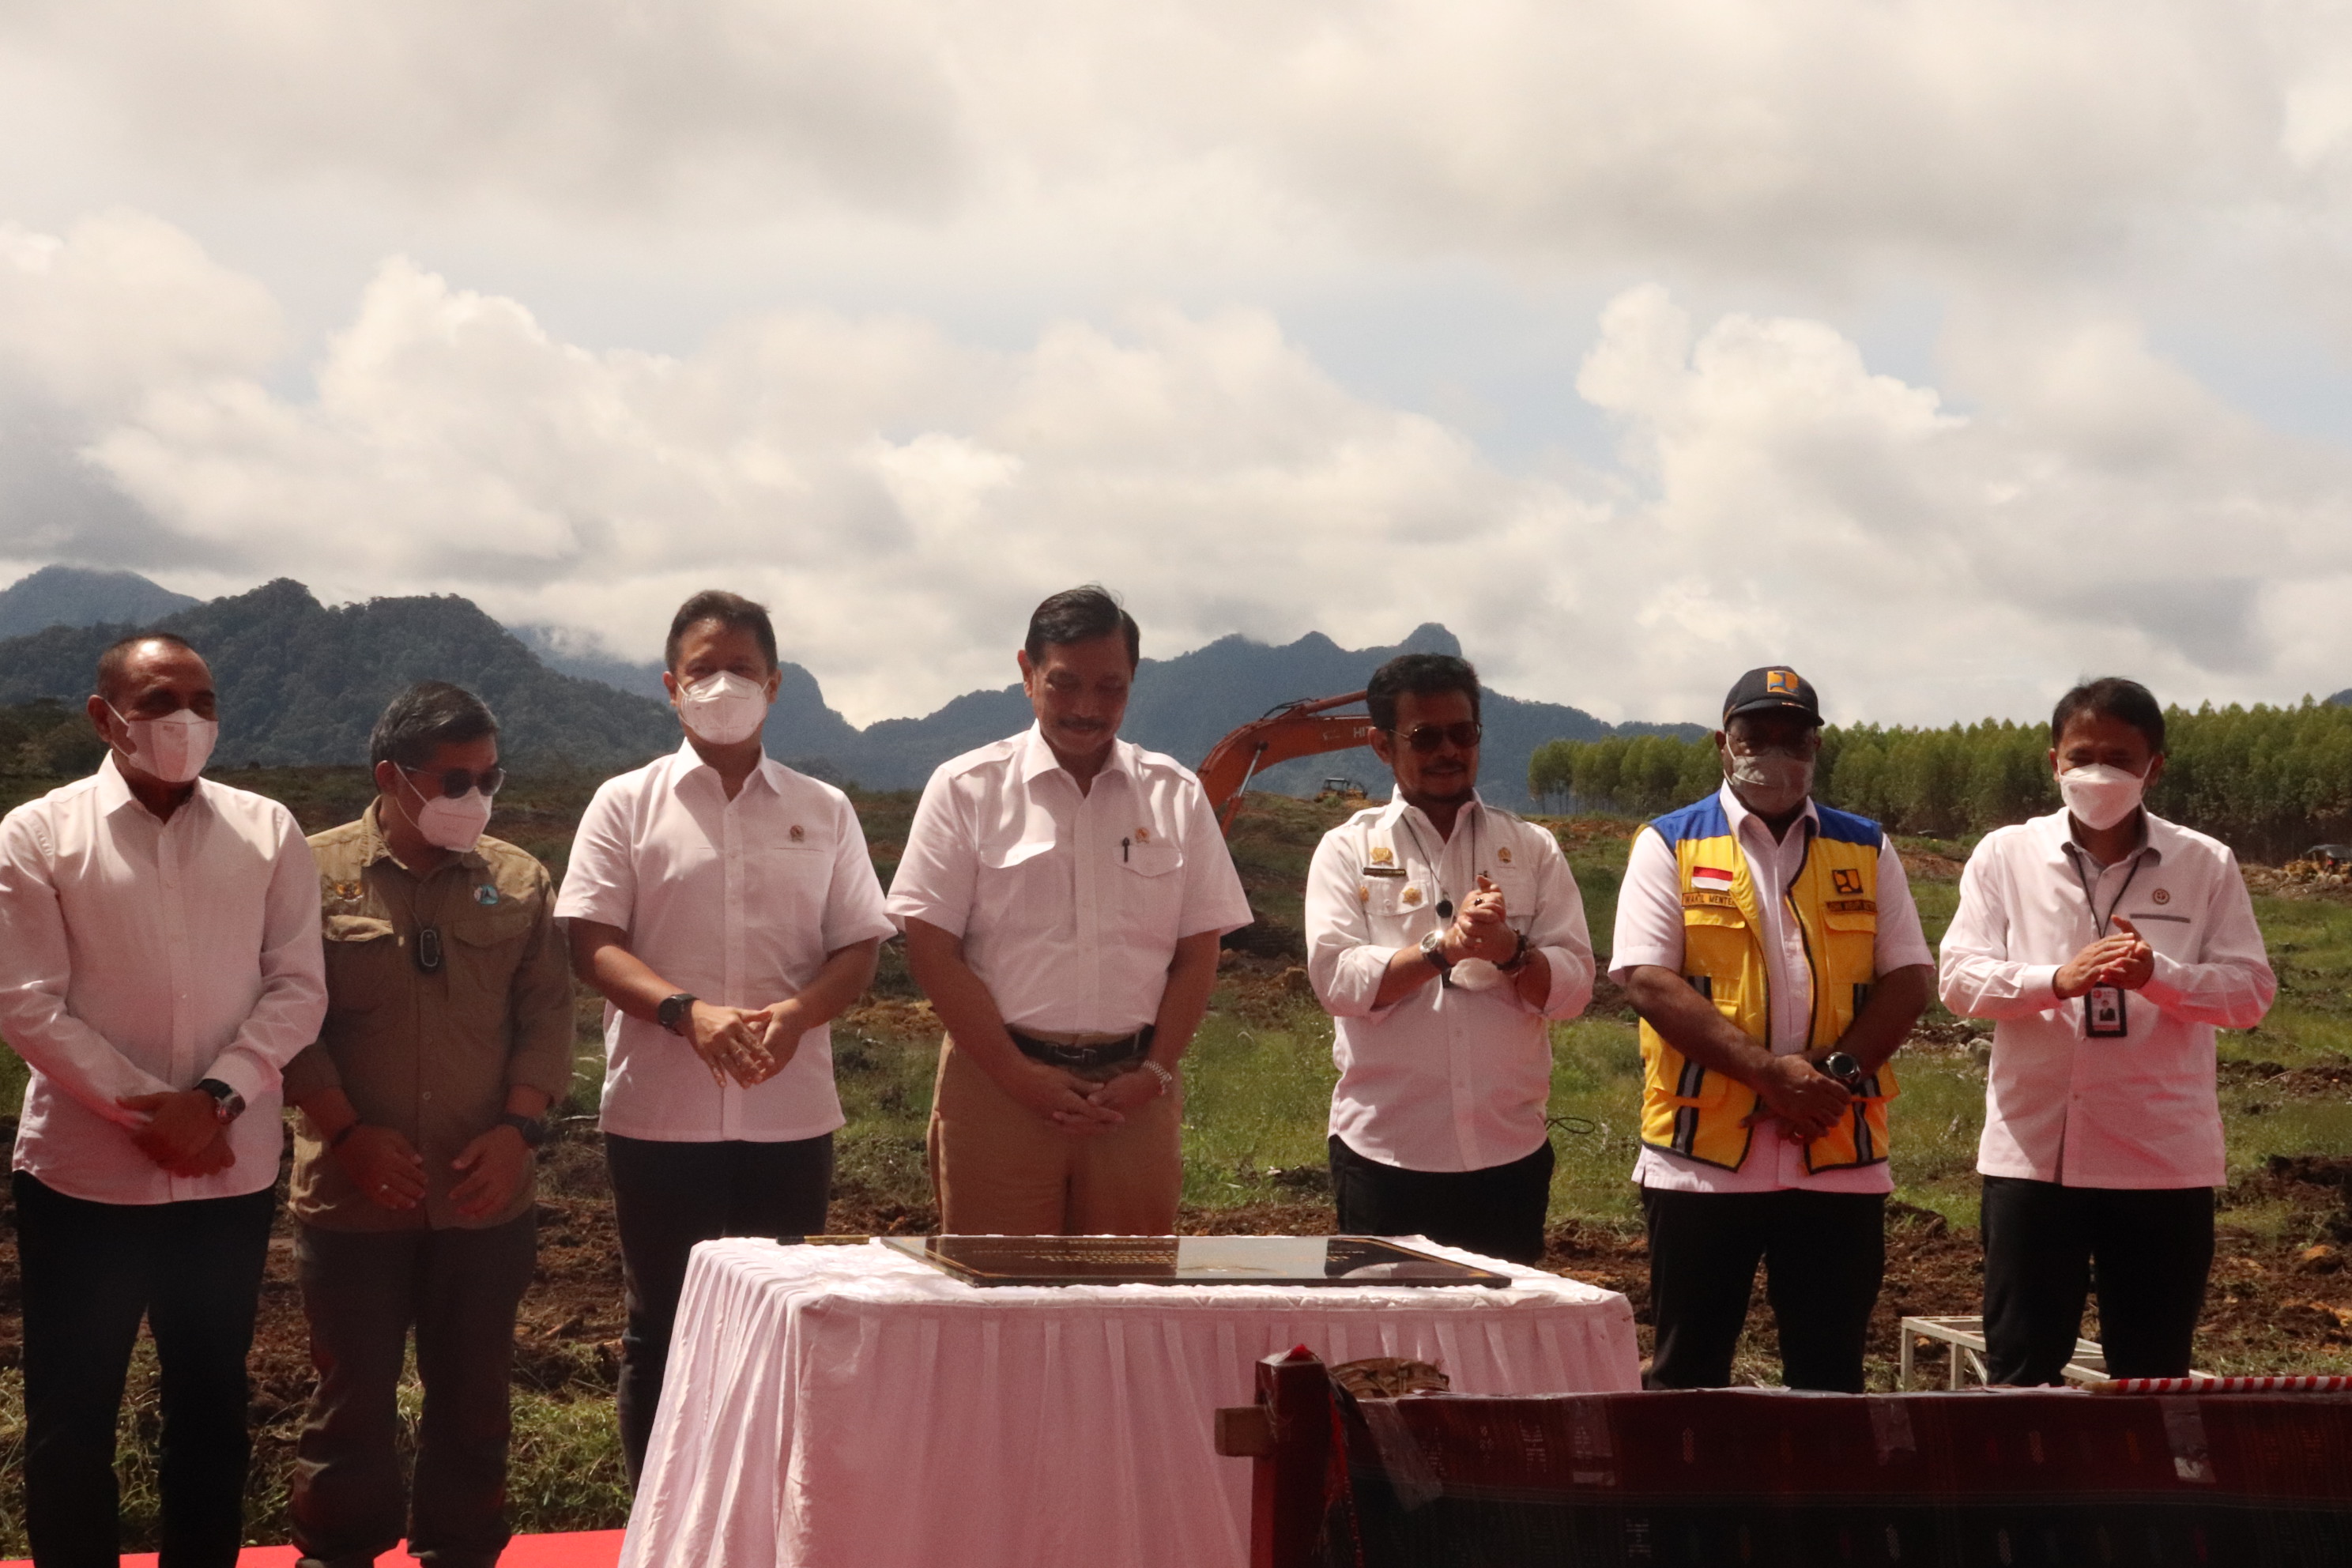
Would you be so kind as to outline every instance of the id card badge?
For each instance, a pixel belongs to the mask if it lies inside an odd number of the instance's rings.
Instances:
[[[2126,993],[2119,986],[2094,985],[2084,995],[2085,1037],[2095,1038],[2119,1038],[2127,1036]]]

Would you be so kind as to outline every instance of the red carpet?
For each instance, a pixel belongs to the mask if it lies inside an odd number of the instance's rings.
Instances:
[[[620,1556],[623,1531],[515,1537],[500,1558],[500,1568],[613,1568]],[[239,1568],[292,1568],[299,1556],[292,1545],[248,1547],[239,1557]],[[413,1560],[397,1549],[378,1559],[379,1568],[413,1568]],[[123,1568],[156,1568],[155,1553],[124,1555],[121,1560]],[[0,1564],[0,1568],[29,1568],[29,1563],[21,1560]]]

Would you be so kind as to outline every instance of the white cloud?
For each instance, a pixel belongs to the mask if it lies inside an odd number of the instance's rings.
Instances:
[[[1626,0],[1567,5],[1528,0],[1107,6],[1064,0],[885,0],[849,8],[802,0],[727,0],[688,9],[530,0],[488,5],[448,0],[199,0],[161,8],[123,0],[32,0],[0,18],[0,48],[68,82],[137,157],[219,181],[357,184],[394,202],[548,212],[596,234],[676,224],[730,234],[844,213],[1027,235],[1185,257],[1209,235],[1268,262],[1302,233],[1338,231],[1404,251],[1798,274],[1859,271],[1892,254],[1935,269],[2033,265],[2111,244],[2149,212],[2229,215],[2254,203],[2338,211],[2352,37],[2326,5],[2202,0],[2156,8],[2114,0],[2056,7],[2018,0],[1888,5],[1874,0]]]
[[[1318,628],[1352,645],[1391,640],[1427,618],[1451,625],[1502,689],[1632,717],[1703,717],[1739,668],[1784,658],[1808,670],[1840,716],[1915,721],[2033,711],[2078,672],[2124,669],[2182,698],[2283,697],[2352,680],[2352,626],[2312,612],[2352,589],[2352,459],[2277,437],[2231,413],[2110,310],[2002,308],[1952,324],[1948,375],[1964,415],[1938,390],[1874,371],[1857,344],[1820,321],[1731,313],[1697,323],[1659,286],[1633,287],[1607,306],[1579,386],[1621,434],[1622,461],[1597,473],[1507,471],[1447,424],[1349,391],[1261,311],[1139,307],[1109,324],[1066,319],[1010,349],[959,341],[910,316],[782,311],[739,321],[685,356],[589,349],[562,340],[517,300],[464,289],[405,259],[385,262],[315,368],[315,395],[290,395],[269,381],[276,319],[256,289],[162,226],[126,216],[54,238],[12,232],[0,278],[0,378],[63,436],[88,506],[112,506],[106,526],[50,522],[56,554],[227,576],[297,575],[330,598],[459,591],[507,620],[563,626],[645,658],[687,592],[723,584],[775,604],[787,648],[856,720],[921,710],[965,689],[1007,680],[1023,617],[1044,593],[1092,578],[1122,589],[1160,655],[1234,630],[1279,640]],[[67,301],[109,347],[62,375],[39,322]],[[34,556],[19,522],[0,553]]]

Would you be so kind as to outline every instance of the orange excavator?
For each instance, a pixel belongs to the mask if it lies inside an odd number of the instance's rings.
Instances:
[[[1262,717],[1233,731],[1212,748],[1197,773],[1222,828],[1229,833],[1249,780],[1263,769],[1297,758],[1369,745],[1372,726],[1368,712],[1336,713],[1331,710],[1363,701],[1363,691],[1316,700],[1302,700],[1279,705]]]

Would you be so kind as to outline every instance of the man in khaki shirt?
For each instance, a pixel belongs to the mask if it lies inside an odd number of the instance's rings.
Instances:
[[[477,698],[447,683],[421,682],[393,700],[370,741],[379,795],[359,820],[311,838],[321,881],[329,1009],[320,1037],[286,1068],[286,1098],[299,1108],[292,1194],[298,1267],[320,1379],[299,1441],[291,1510],[304,1568],[369,1564],[405,1536],[411,1552],[443,1568],[489,1568],[509,1538],[503,1514],[512,1341],[517,1308],[535,1268],[532,1169],[546,1108],[569,1087],[573,1013],[566,952],[552,920],[553,889],[546,869],[528,852],[481,835],[500,782],[495,719]],[[425,1394],[410,1505],[394,1453],[396,1384],[411,1329]]]

